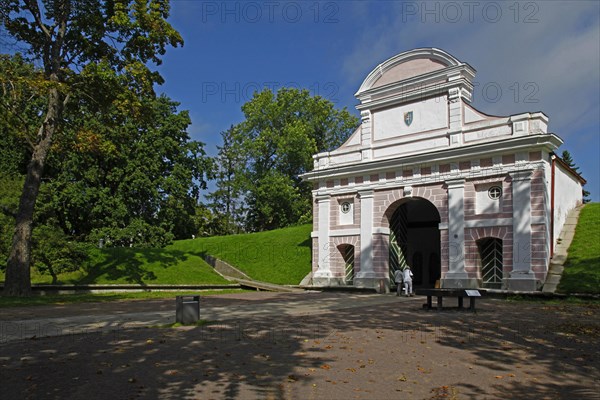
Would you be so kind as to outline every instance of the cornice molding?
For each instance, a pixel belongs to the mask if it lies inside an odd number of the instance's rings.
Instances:
[[[537,134],[508,138],[504,140],[470,144],[458,147],[449,147],[433,151],[409,155],[370,161],[357,162],[350,164],[343,164],[311,171],[300,176],[304,179],[310,181],[368,175],[378,173],[395,170],[402,166],[415,165],[430,165],[442,163],[449,163],[503,154],[508,152],[513,153],[524,150],[542,148],[549,152],[553,151],[563,143],[562,139],[553,134]]]
[[[374,110],[401,104],[410,103],[416,101],[422,101],[427,98],[431,98],[441,95],[449,95],[449,90],[458,87],[462,97],[469,101],[471,100],[471,94],[473,89],[473,85],[469,79],[460,78],[452,81],[441,82],[426,86],[424,82],[408,85],[401,82],[379,88],[373,89],[375,92],[362,94],[356,97],[362,102],[355,107],[360,111],[367,110]],[[383,96],[376,99],[371,98],[376,95]],[[441,79],[446,74],[439,74]],[[382,95],[387,92],[391,93],[386,96]]]

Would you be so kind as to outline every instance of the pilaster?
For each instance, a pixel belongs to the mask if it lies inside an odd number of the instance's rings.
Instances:
[[[468,275],[465,270],[464,255],[464,230],[465,226],[464,213],[464,193],[465,179],[454,179],[446,182],[448,193],[448,244],[448,262],[449,270],[443,278],[441,283],[443,287],[448,288],[477,287],[477,283],[476,279],[469,279]]]
[[[316,286],[328,286],[332,277],[332,273],[330,267],[330,242],[329,238],[330,224],[330,206],[331,200],[330,195],[319,195],[316,200],[318,204],[318,269],[313,275],[313,284]]]
[[[537,290],[537,283],[534,274],[531,269],[531,180],[532,170],[517,171],[510,174],[512,181],[513,213],[513,269],[507,280],[507,286],[509,290],[518,291],[533,291]]]
[[[448,96],[449,129],[448,131],[449,143],[451,147],[463,145],[462,125],[463,121],[463,108],[461,98],[461,91],[459,87],[454,87],[449,89]]]
[[[372,159],[372,120],[370,111],[366,110],[361,111],[361,143],[362,151],[361,155],[362,161],[368,161]]]
[[[374,202],[374,195],[372,190],[358,192],[361,204],[360,213],[360,242],[361,246],[360,261],[360,269],[354,280],[355,287],[362,287],[375,288],[377,283],[375,273],[373,269],[373,224]]]

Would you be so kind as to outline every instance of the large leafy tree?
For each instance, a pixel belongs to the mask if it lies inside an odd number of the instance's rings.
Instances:
[[[83,103],[100,108],[115,101],[114,90],[126,88],[131,95],[118,98],[123,110],[139,107],[138,99],[145,94],[152,95],[154,84],[161,83],[161,77],[148,66],[159,63],[168,45],[177,46],[183,43],[181,36],[167,21],[170,7],[168,0],[0,0],[0,20],[5,32],[16,39],[29,59],[41,67],[41,73],[28,84],[44,93],[45,104],[37,122],[37,130],[28,140],[31,146],[31,154],[16,216],[15,232],[7,265],[4,295],[30,295],[31,242],[34,211],[47,158],[56,135],[60,134],[68,122],[65,118],[65,109],[76,109]]]
[[[293,88],[283,88],[275,93],[268,89],[255,93],[252,99],[241,107],[246,119],[235,128],[234,133],[235,146],[243,153],[243,167],[238,173],[247,209],[246,217],[247,229],[255,231],[273,229],[311,220],[311,186],[307,182],[303,182],[299,175],[313,169],[312,155],[318,152],[331,150],[342,144],[360,122],[345,109],[339,110],[329,101],[319,96],[311,96],[308,90],[301,90]]]
[[[166,97],[141,99],[141,114],[123,112],[114,107],[103,113],[85,112],[85,118],[74,134],[60,141],[49,158],[47,174],[50,178],[41,188],[39,213],[42,220],[56,220],[63,231],[79,239],[121,246],[161,246],[168,243],[174,238],[181,239],[196,233],[190,219],[194,216],[201,189],[206,188],[206,180],[212,170],[210,159],[205,155],[202,143],[190,140],[187,130],[190,120],[187,112],[177,112],[177,104]],[[123,120],[114,127],[112,120]]]
[[[28,141],[34,136],[39,114],[44,112],[45,103],[44,90],[40,88],[40,71],[36,69],[19,54],[12,56],[0,53],[0,171],[6,175],[22,175],[26,173],[28,161],[31,157],[31,147]]]
[[[239,143],[236,142],[236,127],[232,125],[229,129],[221,133],[222,145],[218,147],[218,154],[215,159],[216,165],[215,177],[216,185],[216,190],[207,196],[208,204],[208,208],[213,212],[207,214],[206,210],[198,210],[204,215],[208,215],[210,219],[208,226],[211,233],[215,235],[223,235],[239,233],[242,228],[244,211],[243,207],[242,188],[238,178],[243,168],[244,155],[242,149],[238,148]]]

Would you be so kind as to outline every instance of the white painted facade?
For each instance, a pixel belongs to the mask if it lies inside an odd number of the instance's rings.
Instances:
[[[569,211],[581,204],[581,198],[580,193],[582,189],[580,179],[565,165],[559,162],[555,162],[554,172],[555,186],[554,228],[554,238],[558,238],[565,223]]]
[[[475,70],[442,50],[427,48],[402,53],[380,64],[366,78],[356,94],[362,123],[341,148],[314,156],[314,170],[302,177],[314,183],[313,284],[317,286],[348,285],[375,288],[390,287],[389,271],[399,258],[392,254],[397,243],[407,264],[417,270],[416,285],[431,286],[437,281],[444,287],[481,287],[490,282],[489,271],[495,272],[495,284],[511,290],[537,290],[545,279],[552,248],[551,244],[557,237],[567,212],[582,201],[582,178],[553,161],[553,152],[563,143],[559,137],[547,131],[548,117],[540,112],[500,117],[483,114],[470,106]],[[495,254],[495,267],[491,270],[487,262],[489,254]]]

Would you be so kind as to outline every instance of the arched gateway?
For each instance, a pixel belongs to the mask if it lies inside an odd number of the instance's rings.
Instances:
[[[349,285],[387,290],[390,286],[390,273],[404,265],[412,266],[415,285],[432,286],[439,280],[441,287],[488,287],[518,290],[537,290],[545,279],[552,250],[569,210],[581,203],[583,180],[553,153],[563,143],[559,137],[547,131],[548,117],[541,112],[525,113],[504,117],[483,114],[470,105],[475,69],[438,48],[423,48],[401,53],[378,65],[366,78],[356,94],[362,123],[341,148],[314,156],[314,170],[302,176],[314,184],[313,241],[313,286]],[[560,196],[555,196],[554,186],[560,184]]]
[[[441,277],[440,254],[441,250],[439,226],[440,222],[440,216],[435,206],[427,200],[420,198],[407,198],[394,203],[386,214],[391,214],[389,221],[389,270],[390,282],[393,282],[395,271],[410,267],[413,273],[413,281],[414,287],[434,287]]]

